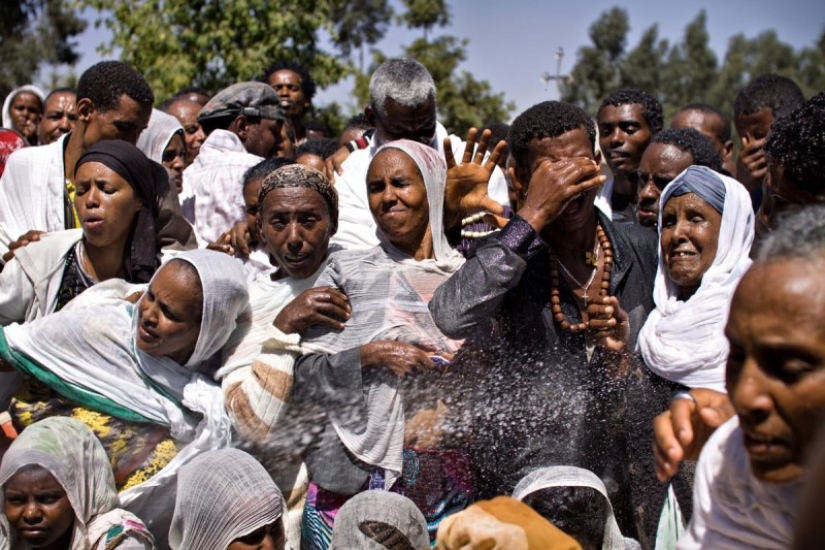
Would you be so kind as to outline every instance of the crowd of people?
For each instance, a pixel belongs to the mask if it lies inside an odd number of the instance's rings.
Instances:
[[[756,77],[736,95],[732,117],[708,104],[687,104],[667,122],[657,98],[640,89],[616,89],[593,114],[564,102],[546,101],[528,108],[513,120],[451,136],[438,121],[435,83],[425,67],[412,59],[390,59],[371,74],[368,105],[337,138],[310,117],[316,87],[309,72],[294,62],[275,62],[255,81],[234,83],[216,94],[190,87],[162,101],[135,69],[117,60],[97,63],[81,75],[76,89],[17,88],[5,99],[0,134],[0,496],[0,549],[397,549],[816,549],[824,533],[814,509],[823,492],[825,396],[825,204],[825,91],[806,100],[796,83],[772,73]]]

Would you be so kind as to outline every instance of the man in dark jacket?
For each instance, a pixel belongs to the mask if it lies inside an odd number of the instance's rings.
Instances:
[[[623,399],[623,377],[640,328],[654,305],[652,295],[657,256],[655,236],[634,224],[615,225],[594,208],[593,202],[603,181],[594,124],[587,114],[574,105],[546,101],[531,107],[514,120],[507,141],[515,166],[510,175],[520,201],[517,213],[501,231],[480,244],[466,264],[438,289],[429,307],[438,326],[448,337],[469,338],[467,354],[455,361],[457,370],[468,374],[463,383],[467,405],[459,408],[469,414],[473,432],[469,443],[478,477],[480,497],[510,493],[520,478],[536,468],[557,464],[574,465],[590,469],[604,479],[623,529],[631,534],[622,431],[615,428]]]

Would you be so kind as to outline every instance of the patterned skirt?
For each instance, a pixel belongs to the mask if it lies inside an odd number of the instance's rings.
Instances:
[[[118,491],[122,491],[146,481],[167,465],[179,451],[167,428],[153,424],[144,424],[126,421],[74,404],[38,380],[25,376],[9,407],[9,411],[16,431],[21,432],[28,425],[49,417],[60,416],[75,418],[88,426],[102,443],[112,466]]]
[[[434,546],[438,527],[444,518],[464,509],[472,503],[474,498],[471,467],[468,457],[464,452],[455,450],[433,450],[405,449],[401,478],[389,489],[412,500],[422,512],[426,520],[432,546]],[[342,495],[328,491],[310,482],[302,523],[301,550],[327,550],[330,546],[335,518],[339,510],[353,495]],[[368,490],[368,484],[363,490]]]

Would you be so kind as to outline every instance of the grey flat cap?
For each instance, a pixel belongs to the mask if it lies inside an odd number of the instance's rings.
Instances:
[[[216,95],[202,108],[197,117],[199,122],[224,117],[244,115],[250,117],[257,117],[276,120],[285,120],[285,115],[280,106],[280,100],[273,88],[266,84],[259,82],[241,82],[224,89]]]

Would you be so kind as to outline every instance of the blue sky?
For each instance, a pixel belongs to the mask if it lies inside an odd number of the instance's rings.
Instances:
[[[539,78],[544,71],[555,73],[555,53],[558,47],[564,47],[563,73],[574,65],[577,49],[589,43],[587,28],[601,13],[617,3],[606,0],[576,0],[564,2],[541,0],[510,0],[506,2],[486,0],[449,0],[452,17],[451,25],[435,32],[469,39],[467,59],[461,68],[470,71],[476,78],[488,80],[496,92],[503,91],[506,98],[517,103],[517,113],[540,101],[557,98],[555,84],[544,85]],[[798,48],[814,44],[825,27],[825,0],[743,0],[713,1],[687,0],[679,2],[650,0],[634,0],[623,4],[629,15],[631,27],[628,44],[631,48],[637,43],[641,32],[654,23],[659,26],[659,36],[673,43],[681,40],[685,26],[702,9],[706,10],[711,44],[721,62],[731,36],[740,32],[751,38],[766,29],[775,29],[780,39]],[[94,48],[108,39],[108,32],[91,24],[81,39],[82,58],[76,69],[79,74],[87,67],[101,59]],[[420,33],[394,26],[377,47],[390,56],[400,54],[402,46],[417,38]],[[346,82],[319,92],[315,104],[321,106],[336,100],[348,108],[356,108],[351,98],[352,82]]]

